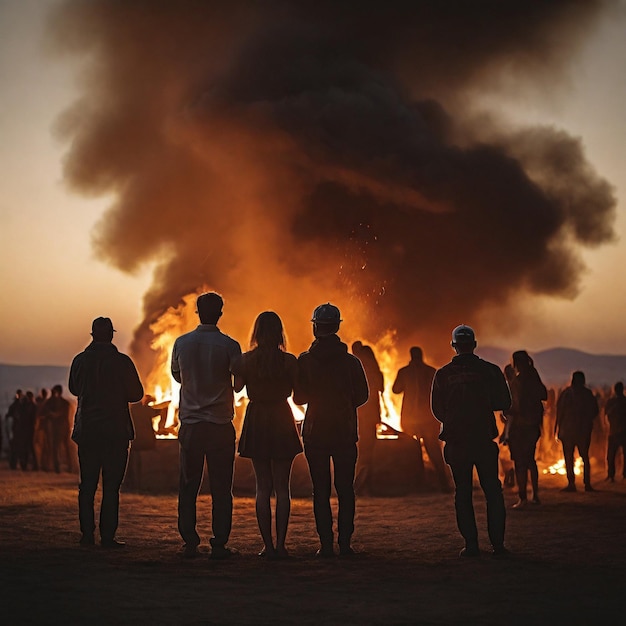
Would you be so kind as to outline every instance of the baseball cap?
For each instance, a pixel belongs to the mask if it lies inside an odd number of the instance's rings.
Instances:
[[[466,344],[475,342],[475,335],[474,330],[470,327],[466,325],[458,325],[452,332],[452,344]]]

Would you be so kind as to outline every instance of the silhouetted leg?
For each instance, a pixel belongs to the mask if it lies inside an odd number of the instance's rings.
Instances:
[[[256,478],[256,515],[259,528],[265,547],[266,553],[271,556],[275,551],[273,543],[272,532],[271,496],[273,488],[272,467],[272,462],[269,460],[252,459]]]
[[[538,501],[538,479],[539,475],[536,460],[532,459],[529,465],[529,470],[532,488],[533,490],[533,499]]]
[[[181,536],[186,546],[197,546],[200,542],[200,538],[196,530],[196,502],[202,479],[205,458],[204,443],[194,432],[199,425],[181,425],[179,432],[180,454],[178,514],[178,528]]]
[[[332,514],[330,502],[331,488],[330,451],[305,445],[305,456],[309,467],[313,488],[313,493],[314,513],[316,524],[316,529],[323,547],[333,548]]]
[[[80,480],[79,485],[78,502],[80,529],[83,535],[88,537],[93,536],[95,529],[94,500],[99,480],[102,463],[102,455],[101,446],[97,443],[90,442],[79,444],[78,448]]]
[[[438,438],[438,434],[429,434],[423,437],[424,446],[432,463],[436,473],[441,489],[448,492],[450,488],[450,480],[449,472],[444,461],[442,450],[441,442]]]
[[[102,472],[102,498],[100,514],[100,538],[105,542],[113,540],[118,526],[119,510],[119,493],[126,469],[128,457],[128,440],[107,443],[103,459]]]
[[[519,460],[514,462],[516,481],[518,489],[518,495],[521,500],[527,500],[527,484],[528,468],[525,461]]]
[[[498,475],[498,445],[494,442],[487,446],[477,455],[475,461],[480,484],[485,494],[487,505],[487,513],[488,533],[492,546],[496,549],[504,545],[505,524],[506,514],[501,482]]]
[[[478,533],[475,518],[472,499],[473,481],[473,464],[466,450],[453,444],[447,443],[444,449],[444,458],[450,467],[455,485],[455,509],[458,528],[465,541],[467,547],[478,547]]]
[[[272,462],[273,483],[276,496],[276,515],[275,519],[276,531],[276,549],[279,554],[286,555],[285,543],[290,515],[291,500],[290,495],[290,478],[293,459],[286,460],[282,459],[273,461]]]
[[[334,483],[338,498],[338,543],[340,547],[346,549],[350,547],[351,538],[354,531],[355,503],[354,479],[357,454],[356,443],[333,451],[332,455],[334,472]]]
[[[619,445],[618,435],[610,435],[608,439],[607,460],[607,477],[610,479],[614,479],[615,475],[615,461]]]
[[[591,487],[591,472],[590,463],[589,452],[591,437],[591,432],[589,435],[584,437],[579,440],[577,444],[578,450],[583,461],[583,480],[586,487]]]
[[[231,422],[227,424],[209,424],[210,436],[207,442],[208,446],[207,453],[207,465],[212,501],[212,525],[213,537],[209,540],[213,548],[221,548],[227,544],[232,526],[233,497],[232,490],[235,454],[235,430]]]
[[[574,451],[575,445],[573,441],[567,440],[561,442],[562,444],[564,459],[566,470],[568,485],[573,487],[575,485],[574,462]]]

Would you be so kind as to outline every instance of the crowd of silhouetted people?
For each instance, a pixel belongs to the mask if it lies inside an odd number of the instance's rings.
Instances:
[[[183,557],[195,558],[201,539],[196,530],[196,503],[206,465],[212,499],[211,558],[229,558],[234,552],[227,545],[232,525],[234,453],[251,460],[256,478],[256,515],[264,546],[260,555],[269,558],[287,558],[286,538],[290,511],[290,480],[294,457],[304,452],[312,482],[315,523],[320,540],[319,557],[334,556],[335,528],[340,555],[352,555],[356,495],[374,495],[375,448],[386,405],[384,377],[372,347],[356,340],[349,349],[337,336],[341,321],[339,309],[328,302],[315,308],[312,318],[314,341],[299,357],[286,351],[282,320],[271,310],[257,315],[247,352],[217,327],[224,303],[220,294],[206,293],[197,298],[198,328],[179,337],[172,347],[171,376],[181,384],[177,435],[180,446],[178,528],[184,542]],[[401,425],[403,436],[412,439],[415,472],[423,476],[427,457],[441,492],[454,492],[457,523],[465,542],[462,557],[480,556],[472,499],[474,469],[487,500],[488,531],[494,557],[509,554],[504,544],[505,510],[502,486],[518,488],[514,510],[541,504],[538,460],[546,461],[562,454],[567,482],[562,491],[576,491],[575,451],[583,461],[583,490],[592,493],[590,451],[595,445],[597,458],[606,452],[607,481],[615,481],[618,454],[626,446],[626,399],[622,382],[616,383],[611,395],[588,388],[583,371],[573,372],[570,385],[558,392],[546,387],[527,351],[515,351],[505,370],[476,356],[475,330],[463,324],[453,329],[451,345],[456,355],[439,370],[425,363],[420,347],[411,347],[409,363],[399,369],[390,390],[402,396]],[[113,345],[114,327],[109,317],[93,320],[90,345],[72,360],[68,390],[79,399],[72,426],[70,407],[60,384],[38,394],[18,390],[4,418],[11,470],[76,471],[70,440],[78,446],[80,544],[86,546],[95,544],[94,498],[101,478],[103,494],[98,525],[103,546],[115,548],[125,545],[116,539],[120,488],[127,469],[130,441],[137,450],[129,470],[136,475],[141,473],[141,452],[155,449],[155,422],[165,433],[166,409],[145,392],[132,360]],[[248,399],[242,428],[237,442],[233,397],[245,387]],[[295,424],[289,401],[307,408],[301,430]],[[339,500],[335,526],[331,503],[331,480]],[[626,479],[626,465],[621,461],[622,476]],[[607,423],[599,422],[602,408]]]

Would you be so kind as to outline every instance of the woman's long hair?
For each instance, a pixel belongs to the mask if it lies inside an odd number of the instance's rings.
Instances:
[[[255,321],[250,340],[250,346],[254,355],[253,363],[256,367],[259,377],[263,378],[275,376],[281,372],[284,366],[284,354],[286,347],[286,342],[282,322],[279,316],[274,311],[264,311],[258,315]]]

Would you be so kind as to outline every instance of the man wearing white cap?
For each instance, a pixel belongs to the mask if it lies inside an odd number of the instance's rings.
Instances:
[[[437,371],[433,381],[431,404],[433,414],[442,424],[439,438],[445,442],[444,457],[451,469],[455,484],[455,505],[458,528],[465,540],[465,547],[459,555],[463,557],[480,557],[477,529],[472,500],[473,480],[473,470],[475,466],[487,503],[488,534],[492,545],[494,557],[509,554],[504,546],[505,510],[502,488],[498,475],[498,446],[494,440],[498,435],[494,412],[507,410],[511,403],[511,396],[505,379],[499,367],[481,359],[474,352],[476,341],[473,329],[465,325],[460,325],[453,330],[451,344],[457,354],[451,362]]]

